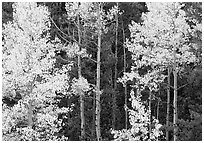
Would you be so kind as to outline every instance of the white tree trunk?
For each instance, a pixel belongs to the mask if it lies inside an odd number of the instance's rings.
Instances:
[[[170,107],[170,73],[171,75],[170,71],[170,67],[168,67],[168,76],[167,79],[168,77],[167,81],[168,81],[167,87],[168,85],[167,90],[167,110],[166,121],[166,125],[168,129],[169,125],[169,121]],[[168,142],[169,138],[169,132],[167,128],[166,133],[166,139]]]
[[[124,64],[123,67],[124,65],[123,69],[124,73],[126,72],[126,54],[125,45],[123,45],[123,47],[124,61],[123,60]],[[127,85],[128,84],[124,83],[125,85],[124,86],[125,100],[125,105],[127,108]],[[125,111],[125,129],[129,128],[128,127],[128,113],[126,109]],[[123,44],[125,41],[125,35],[123,22],[122,20],[122,24],[123,38]]]
[[[84,108],[84,95],[83,91],[80,91],[80,108],[81,124],[81,140],[84,140],[85,136],[85,123]],[[78,40],[80,46],[81,44],[81,34],[80,25],[79,14],[77,15],[78,35]],[[79,79],[82,78],[81,67],[81,58],[79,54],[78,57],[78,77]],[[81,50],[81,48],[78,49]]]
[[[33,118],[32,120],[33,114],[33,102],[34,102],[32,98],[33,97],[29,97],[31,98],[28,102],[27,106],[28,110],[27,110],[28,124],[28,125],[31,129],[33,125]],[[34,84],[36,80],[36,75],[33,80],[30,84],[29,86],[28,84],[28,95],[31,96],[33,96],[30,94],[32,94],[34,86]]]
[[[98,3],[98,13],[97,11],[98,17],[98,43],[97,58],[97,76],[96,91],[96,122],[95,120],[96,124],[96,130],[97,140],[100,141],[101,139],[100,124],[100,113],[101,109],[100,104],[100,61],[101,45],[101,13],[100,15],[101,9],[101,5],[102,4]]]
[[[152,97],[152,93],[150,89],[149,96],[149,122],[150,120],[149,127],[149,139],[151,139],[151,129],[152,131],[151,126],[151,109]]]
[[[115,75],[114,76],[114,87],[113,102],[113,107],[112,105],[113,110],[112,108],[113,112],[112,110],[113,114],[112,112],[113,117],[112,124],[112,128],[115,129],[116,121],[116,103],[117,87],[117,74],[118,70],[117,72],[118,56],[117,58],[118,50],[117,46],[118,40],[118,14],[116,14],[116,33],[115,48],[115,62],[114,69],[115,67],[114,71]],[[118,8],[118,4],[117,2],[117,6]]]
[[[177,134],[178,130],[177,123],[178,118],[177,107],[177,71],[176,67],[177,69],[176,62],[176,48],[174,48],[174,63],[173,67],[174,81],[174,99],[173,106],[174,116],[173,120],[174,130],[173,140],[176,141],[177,141]]]

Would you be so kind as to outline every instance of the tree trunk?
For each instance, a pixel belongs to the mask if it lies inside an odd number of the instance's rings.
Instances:
[[[159,87],[159,94],[157,106],[157,114],[155,115],[157,115],[156,119],[159,120],[159,112],[160,100],[160,84]]]
[[[92,122],[92,128],[91,135],[93,140],[95,140],[95,114],[96,102],[95,98],[96,98],[94,94],[93,96],[93,105],[92,110],[93,108]]]
[[[177,71],[176,67],[177,69],[176,60],[176,48],[174,45],[174,63],[173,67],[174,81],[174,100],[173,104],[174,118],[173,120],[174,130],[173,140],[176,141],[177,139],[177,134],[178,130],[177,123],[178,118],[177,107]]]
[[[123,66],[124,69],[123,70],[125,74],[126,70],[126,54],[125,45],[123,45],[123,49],[124,59],[124,66],[123,64],[124,68]],[[127,85],[128,84],[124,83],[124,87],[125,101],[125,107],[127,107]],[[129,128],[128,127],[128,113],[126,108],[125,113],[125,129]],[[125,36],[123,22],[122,20],[122,24],[123,38],[123,44],[125,41]]]
[[[32,118],[33,114],[33,109],[32,102],[33,101],[29,100],[28,105],[28,125],[31,129],[32,128],[33,122]]]
[[[151,102],[152,98],[151,100],[152,96],[151,94],[152,94],[150,89],[149,98],[149,138],[151,141],[151,129],[152,131],[151,126],[151,106],[152,100]]]
[[[155,119],[159,120],[159,109],[160,103],[160,99],[158,99],[157,110],[157,118]]]
[[[28,102],[27,107],[28,105],[27,109],[28,108],[27,114],[28,120],[28,125],[31,129],[33,125],[33,118],[32,120],[33,114],[33,103],[34,101],[32,97],[29,98],[31,98]],[[29,86],[28,84],[28,95],[30,96],[33,91],[35,80],[36,82],[36,77],[38,76],[35,76],[33,80],[30,84]]]
[[[177,125],[178,116],[177,107],[177,70],[176,55],[177,45],[176,42],[173,46],[173,68],[174,84],[174,93],[173,108],[173,116],[174,114],[173,121],[174,130],[173,133],[173,140],[176,141],[177,141],[178,126]],[[174,19],[172,19],[173,27],[174,27],[173,32],[174,33],[176,33],[176,28]],[[176,4],[174,2],[174,9],[176,12],[175,6],[176,8]],[[175,11],[174,18],[176,18],[177,11],[176,13]]]
[[[84,95],[83,91],[80,91],[80,108],[81,124],[81,140],[84,140],[85,138],[85,123],[84,108]],[[77,16],[78,34],[78,38],[79,46],[80,44],[81,46],[81,36],[80,25],[79,14]],[[81,67],[81,57],[82,56],[78,55],[78,78],[80,79],[82,78]],[[80,46],[78,47],[80,47],[79,50],[80,51],[81,51],[81,47]]]
[[[116,121],[116,103],[117,87],[117,74],[118,70],[117,72],[118,56],[117,58],[118,50],[117,46],[118,40],[118,14],[116,14],[116,33],[115,48],[115,62],[114,69],[115,67],[114,71],[115,75],[114,73],[114,89],[113,100],[113,104],[112,108],[113,112],[112,110],[113,114],[112,127],[114,129],[115,129]],[[118,8],[118,4],[117,2],[117,6]]]
[[[101,9],[101,5],[99,1],[98,5],[98,9],[97,13],[98,17],[98,43],[97,58],[97,75],[96,90],[96,122],[95,120],[96,124],[96,130],[97,140],[100,141],[101,139],[100,124],[100,111],[101,111],[100,107],[101,109],[100,104],[100,61],[101,45],[101,13],[100,15]]]
[[[168,142],[169,138],[169,130],[168,132],[169,122],[170,108],[170,73],[171,75],[170,71],[170,67],[168,67],[168,78],[167,76],[168,80],[167,78],[168,83],[167,86],[168,84],[167,91],[167,108],[166,123],[167,128],[166,131],[166,139]]]
[[[160,106],[159,108],[160,104],[160,98],[158,99],[157,112],[157,119],[159,122],[159,110]],[[156,140],[158,141],[159,139],[157,136]]]

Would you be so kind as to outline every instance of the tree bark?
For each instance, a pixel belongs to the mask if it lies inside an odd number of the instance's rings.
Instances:
[[[167,108],[166,123],[167,128],[166,131],[166,139],[168,142],[169,138],[169,130],[168,132],[169,122],[170,108],[170,73],[171,75],[170,71],[170,67],[168,67],[168,78],[167,76],[168,80],[167,78],[168,85],[167,90]]]
[[[173,108],[173,125],[174,129],[173,134],[173,140],[176,141],[177,141],[178,126],[177,125],[178,116],[177,105],[177,89],[178,91],[177,86],[177,69],[176,56],[176,52],[178,44],[176,43],[174,43],[173,46],[173,68],[174,84],[174,93]],[[174,2],[174,17],[172,19],[173,27],[173,31],[174,35],[176,32],[176,28],[174,18],[178,17],[176,16],[177,14],[176,5]]]
[[[101,31],[102,33],[101,28],[101,13],[100,15],[101,9],[101,4],[99,1],[98,6],[97,14],[98,18],[98,43],[97,58],[97,75],[96,90],[96,122],[95,120],[96,124],[96,130],[97,140],[100,141],[101,139],[100,124],[100,113],[101,109],[100,104],[100,61],[101,45]]]
[[[158,98],[157,110],[157,118],[155,119],[159,120],[159,112],[160,100]]]
[[[84,95],[83,91],[80,91],[80,108],[81,124],[81,140],[84,140],[85,138],[85,123],[84,108]],[[81,45],[81,35],[80,24],[79,15],[78,13],[77,17],[78,37],[78,41],[79,45]],[[78,55],[78,78],[80,79],[82,78],[81,67],[81,57],[82,56]],[[81,47],[79,46],[79,51],[81,51]]]
[[[31,129],[33,125],[33,118],[32,120],[33,114],[33,99],[34,98],[30,97],[31,98],[28,102],[27,106],[28,110],[27,110],[28,124],[28,125]],[[31,96],[32,91],[33,93],[34,84],[36,80],[36,76],[37,77],[36,75],[33,80],[30,84],[31,85],[27,85],[29,86],[28,89],[28,95]]]
[[[124,61],[123,60],[124,64],[123,67],[124,65],[123,69],[124,73],[126,72],[126,54],[125,45],[123,45],[123,47]],[[124,87],[125,101],[125,105],[127,108],[127,85],[128,84],[124,83]],[[128,127],[128,113],[126,109],[125,111],[125,129],[129,128]],[[122,20],[122,24],[123,38],[123,44],[125,41],[125,34],[124,29],[123,22]]]
[[[29,100],[28,105],[28,125],[31,129],[33,125],[32,115],[33,117],[33,111],[32,100]]]
[[[116,33],[115,48],[115,58],[114,73],[115,73],[114,76],[114,87],[113,102],[112,110],[114,111],[112,111],[113,113],[112,128],[115,129],[116,121],[116,103],[117,87],[117,71],[118,73],[117,69],[118,59],[117,53],[118,55],[118,50],[117,46],[118,40],[118,15],[116,12]],[[117,2],[117,6],[118,8],[118,4]]]
[[[92,122],[92,128],[91,135],[93,140],[95,140],[95,113],[96,103],[95,97],[96,99],[96,97],[97,96],[93,95],[93,105],[92,110],[93,108]]]
[[[174,82],[174,100],[173,104],[174,118],[173,120],[174,130],[173,140],[176,141],[177,141],[177,134],[178,130],[177,123],[178,118],[177,107],[177,71],[176,67],[177,69],[176,60],[176,48],[174,45],[174,55],[173,53],[174,57],[174,63],[173,68]]]
[[[149,138],[151,141],[151,129],[152,131],[151,126],[151,106],[152,100],[151,102],[152,98],[151,100],[152,97],[152,93],[150,89],[149,96]]]

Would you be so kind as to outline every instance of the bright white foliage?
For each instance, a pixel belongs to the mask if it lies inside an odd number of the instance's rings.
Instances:
[[[33,38],[39,38],[42,36],[43,32],[47,32],[47,30],[49,30],[50,25],[48,8],[43,6],[37,6],[37,3],[31,2],[26,4],[22,2],[18,2],[20,3],[15,3],[13,6],[14,11],[13,12],[14,23],[17,23],[19,27],[20,27],[24,30],[25,34],[26,35],[30,35],[35,37]]]
[[[66,9],[69,21],[70,20],[76,20],[77,15],[79,15],[83,24],[84,27],[88,27],[96,31],[98,29],[98,25],[97,20],[98,19],[97,12],[98,6],[96,2],[69,2],[67,3],[66,4]],[[102,31],[103,29],[105,33],[108,30],[106,26],[105,25],[109,22],[114,20],[116,14],[122,14],[122,12],[119,12],[119,8],[115,5],[109,10],[107,14],[105,12],[103,9],[100,12],[102,27]]]
[[[66,4],[66,8],[65,6],[67,13],[69,21],[70,20],[75,21],[77,18],[77,16],[80,16],[81,20],[82,22],[83,20],[84,25],[82,26],[87,27],[94,29],[95,30],[96,30],[97,24],[97,12],[96,14],[97,8],[93,2],[69,2],[67,3]]]
[[[142,96],[140,94],[136,95],[132,89],[131,94],[130,92],[132,104],[133,109],[128,109],[129,113],[129,120],[131,127],[130,129],[126,130],[127,129],[119,130],[115,131],[117,130],[112,131],[112,134],[114,134],[114,137],[116,141],[122,141],[126,140],[131,141],[144,141],[157,140],[160,135],[162,135],[162,131],[160,131],[160,129],[162,125],[158,123],[160,122],[159,121],[153,118],[153,121],[151,122],[152,128],[151,135],[149,139],[148,137],[150,120],[149,117],[149,110],[146,109],[144,104],[142,102],[140,97]]]
[[[55,45],[49,42],[49,33],[48,31],[50,27],[49,17],[49,13],[47,8],[43,6],[37,6],[37,3],[29,2],[31,3],[14,3],[13,7],[15,12],[13,13],[14,21],[4,25],[3,32],[2,67],[2,78],[3,76],[2,86],[3,96],[14,97],[17,90],[21,94],[22,98],[14,107],[3,106],[3,125],[4,123],[3,132],[4,135],[11,132],[11,128],[15,128],[21,122],[27,124],[28,116],[29,102],[32,102],[33,109],[38,108],[39,111],[33,116],[36,129],[22,128],[24,129],[19,128],[19,132],[15,132],[16,139],[23,140],[57,140],[54,133],[58,132],[60,128],[56,128],[59,123],[55,124],[58,116],[58,111],[61,113],[57,107],[51,105],[56,96],[55,92],[57,91],[66,94],[69,87],[68,80],[69,79],[68,72],[70,69],[70,65],[65,66],[60,69],[54,69],[55,57],[54,49]],[[68,109],[65,112],[72,110]]]
[[[81,20],[85,20],[87,21],[91,19],[92,18],[97,16],[95,12],[96,10],[96,8],[95,8],[93,3],[91,2],[69,2],[67,3],[66,4],[66,9],[68,16],[69,19],[74,19],[78,16],[76,15],[81,15],[79,16],[83,19]]]
[[[108,12],[107,10],[107,13],[106,18],[109,20],[114,20],[115,16],[117,15],[121,15],[122,13],[117,5],[114,5],[111,9],[110,8]]]
[[[86,92],[90,90],[91,88],[90,89],[90,85],[87,80],[88,79],[83,78],[85,77],[81,77],[78,79],[74,78],[73,80],[72,87],[72,92],[76,95],[80,95],[81,92]]]
[[[153,2],[151,3],[147,3],[148,8],[150,12],[146,13],[142,15],[143,23],[139,24],[132,21],[132,24],[130,26],[131,38],[126,43],[128,50],[132,52],[132,59],[134,60],[134,64],[132,68],[132,72],[125,74],[124,78],[120,79],[119,81],[127,80],[131,80],[134,78],[138,79],[137,81],[144,87],[146,86],[150,88],[150,90],[157,90],[157,84],[163,81],[165,77],[162,73],[168,66],[172,66],[174,62],[173,48],[176,48],[178,52],[176,54],[176,64],[179,69],[178,64],[181,65],[186,64],[197,61],[196,57],[191,50],[194,44],[189,43],[189,35],[193,33],[186,21],[185,12],[179,8],[183,6],[179,3],[157,3]],[[138,72],[139,69],[146,66],[150,66],[151,67],[146,75],[139,75]]]

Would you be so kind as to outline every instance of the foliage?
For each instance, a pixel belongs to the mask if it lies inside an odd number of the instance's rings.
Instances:
[[[4,104],[3,107],[3,120],[5,124],[3,131],[4,136],[10,133],[11,129],[15,129],[13,133],[19,136],[15,139],[24,140],[50,140],[58,138],[55,134],[60,130],[60,121],[58,121],[58,114],[63,111],[57,106],[53,104],[57,101],[54,101],[56,91],[66,94],[69,86],[67,82],[68,78],[67,71],[70,70],[70,65],[65,66],[61,69],[53,69],[54,63],[55,62],[54,45],[49,40],[49,36],[48,32],[49,28],[49,13],[46,7],[39,6],[35,3],[14,3],[14,14],[13,12],[14,21],[4,25],[3,34],[4,38],[3,45],[3,96],[14,98],[17,90],[21,94],[21,98],[15,106],[9,107]],[[69,109],[62,112],[70,111]],[[28,120],[30,116],[32,120]]]
[[[74,78],[73,80],[72,87],[72,92],[76,95],[77,95],[82,92],[86,92],[90,90],[91,89],[89,84],[87,80],[88,79],[86,79],[82,77],[78,79]]]
[[[162,125],[158,123],[160,122],[159,121],[153,118],[153,122],[152,120],[150,124],[150,118],[149,114],[150,114],[149,110],[146,109],[140,98],[141,96],[140,94],[136,95],[136,98],[133,89],[130,94],[131,94],[132,110],[129,109],[129,121],[131,125],[131,128],[127,130],[125,129],[117,131],[112,131],[112,135],[113,133],[114,135],[115,140],[119,141],[123,140],[134,141],[140,141],[157,140],[159,136],[160,136],[163,134],[161,130],[160,132],[160,129]],[[149,138],[149,126],[152,126],[151,134]]]
[[[144,77],[145,81],[150,80],[152,76],[159,76],[161,81],[165,78],[161,73],[166,70],[166,66],[173,65],[173,48],[176,47],[176,61],[177,65],[182,65],[191,63],[196,61],[195,55],[191,52],[192,44],[188,42],[189,40],[189,35],[192,31],[189,26],[186,22],[185,12],[179,8],[183,7],[178,3],[148,3],[148,8],[150,12],[143,14],[142,18],[144,23],[138,24],[134,22],[130,25],[131,36],[130,40],[126,42],[128,49],[133,53],[132,58],[134,61],[134,66],[131,71],[137,71],[142,68],[149,66],[151,68],[147,69],[147,78]],[[182,68],[181,67],[176,68]]]
[[[202,118],[200,114],[195,112],[191,110],[190,113],[191,111],[191,120],[188,120],[186,121],[182,119],[181,118],[178,123],[179,129],[179,133],[178,131],[179,136],[178,136],[180,141],[201,141],[202,139]]]
[[[12,21],[13,18],[12,13],[12,6],[13,2],[2,2],[2,23],[7,23],[8,21]]]
[[[41,141],[52,140],[50,141],[57,140],[67,140],[67,138],[63,136],[61,138],[59,134],[58,135],[59,130],[63,127],[61,125],[62,121],[58,119],[58,113],[71,112],[71,109],[59,109],[59,107],[55,106],[51,106],[45,107],[39,106],[43,109],[38,109],[37,113],[35,113],[33,118],[34,120],[34,126],[31,128],[27,126],[27,110],[26,106],[21,102],[23,101],[18,101],[20,102],[12,107],[9,107],[5,105],[3,107],[3,120],[2,122],[4,123],[2,128],[3,134],[3,140],[12,141]]]

